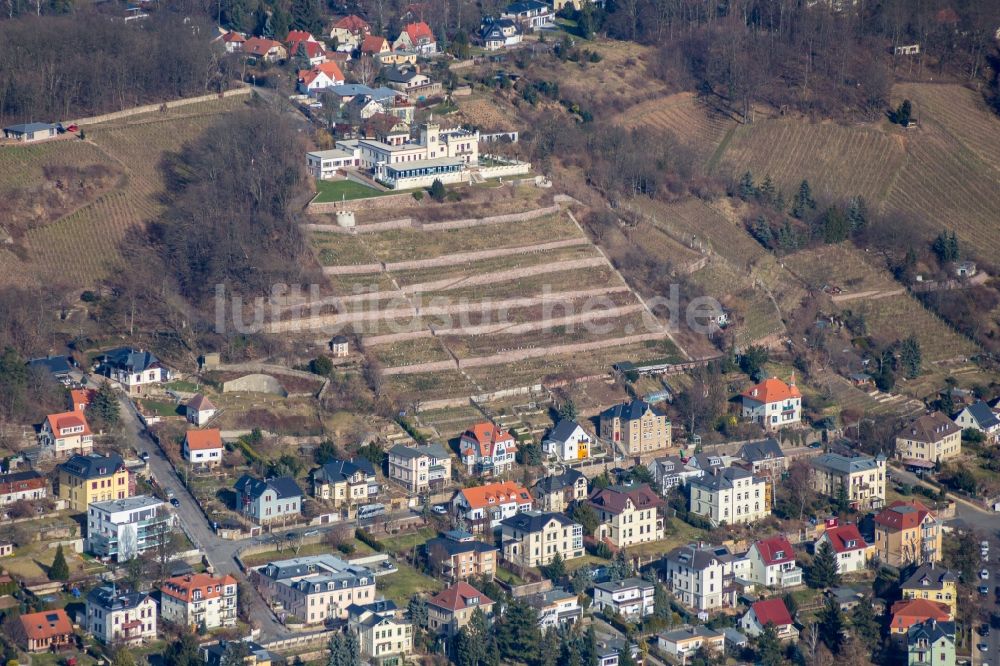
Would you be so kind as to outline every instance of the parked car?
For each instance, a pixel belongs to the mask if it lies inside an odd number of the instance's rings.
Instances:
[[[978,590],[980,595],[984,596],[988,595],[989,591],[989,587],[986,585],[979,585]]]
[[[139,457],[145,462],[148,462],[150,458],[150,454],[147,452],[142,452]]]
[[[989,573],[988,569],[985,568],[981,570],[979,575],[982,580],[989,580]]]
[[[449,512],[446,506],[442,504],[439,504],[432,507],[432,512],[439,515],[445,515]]]
[[[167,486],[164,490],[164,492],[165,496],[169,499],[173,499],[175,494],[172,488],[168,487]]]
[[[174,497],[170,499],[170,504],[175,507],[179,507],[180,505],[180,501],[175,497]]]
[[[988,644],[984,642],[980,642],[977,646],[980,652],[987,652],[988,650]]]

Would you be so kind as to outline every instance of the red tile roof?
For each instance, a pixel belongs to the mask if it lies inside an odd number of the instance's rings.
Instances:
[[[90,435],[91,431],[85,417],[79,412],[67,412],[63,413],[48,415],[47,420],[49,427],[53,434],[57,438],[62,436],[60,432],[63,429],[73,428],[83,426],[83,430],[77,433],[73,433],[73,436],[84,435]]]
[[[292,44],[304,41],[309,42],[315,42],[316,40],[312,34],[306,31],[298,30],[291,30],[285,39],[285,43],[291,46]]]
[[[776,378],[769,378],[751,387],[742,393],[742,396],[759,402],[766,403],[779,402],[791,398],[801,398],[801,394],[794,382],[794,377],[790,384]]]
[[[219,428],[211,428],[202,430],[189,430],[186,434],[187,445],[189,450],[208,450],[222,448],[223,445]]]
[[[360,49],[363,54],[377,54],[382,52],[388,50],[388,42],[383,36],[369,35],[363,41]]]
[[[868,545],[860,534],[857,525],[846,525],[837,527],[828,528],[825,532],[834,551],[838,554],[855,550],[865,549]],[[855,545],[852,547],[847,544],[853,541]]]
[[[222,40],[227,43],[244,43],[248,40],[241,34],[237,32],[233,31],[229,31],[222,36]]]
[[[355,33],[360,32],[367,32],[370,28],[368,23],[356,15],[350,15],[334,23],[333,27],[350,31]]]
[[[81,407],[84,409],[90,405],[96,395],[96,390],[92,389],[74,389],[70,391],[71,403],[71,411],[81,411]]]
[[[324,73],[329,77],[336,82],[343,82],[345,78],[343,73],[337,62],[327,61],[314,66],[314,71],[319,71]]]
[[[244,43],[243,51],[251,55],[258,56],[264,56],[268,54],[271,49],[278,47],[282,47],[281,43],[274,40],[256,37],[253,37]]]
[[[795,556],[793,548],[789,541],[783,535],[779,535],[763,540],[759,541],[754,544],[761,556],[766,566],[786,563],[795,561]]]
[[[927,507],[917,500],[907,502],[899,501],[894,502],[877,514],[874,519],[876,524],[893,530],[913,529],[922,523],[928,515],[934,515]]]
[[[498,444],[504,443],[509,451],[516,450],[513,437],[508,431],[497,427],[489,421],[477,423],[461,435],[460,442],[460,449],[463,456],[474,453],[479,456],[493,456]]]
[[[532,502],[532,497],[528,490],[519,484],[510,481],[486,484],[482,486],[464,489],[460,491],[471,509],[483,508],[488,506],[514,502],[519,504]]]
[[[750,607],[761,626],[765,626],[770,623],[777,627],[792,624],[792,619],[783,599],[778,597],[756,602]]]
[[[432,41],[436,41],[433,32],[425,22],[421,21],[415,23],[411,23],[405,26],[404,30],[407,34],[412,42],[415,44],[422,38]]]
[[[23,615],[19,618],[25,633],[29,639],[41,641],[73,633],[72,623],[63,609],[45,611]]]
[[[923,599],[914,599],[898,601],[891,607],[892,618],[891,623],[891,630],[895,633],[905,632],[910,626],[931,619],[941,622],[951,620],[950,608],[945,604]]]
[[[232,575],[217,576],[201,573],[199,574],[191,574],[169,578],[163,584],[161,593],[186,603],[193,601],[195,591],[201,590],[201,600],[222,597],[226,586],[234,586],[238,583]]]
[[[471,607],[489,607],[495,602],[463,580],[445,589],[429,599],[428,603],[437,607],[452,611],[456,611]],[[478,599],[475,603],[471,601]]]

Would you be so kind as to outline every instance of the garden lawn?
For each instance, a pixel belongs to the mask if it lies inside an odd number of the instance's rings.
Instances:
[[[443,586],[441,582],[420,573],[408,565],[397,561],[398,572],[376,578],[376,587],[386,598],[392,600],[400,607],[405,607],[414,594],[421,593],[432,595],[441,590]]]
[[[380,541],[386,548],[389,551],[396,554],[404,552],[424,543],[437,535],[437,530],[431,527],[426,527],[414,532],[380,539]]]
[[[343,180],[341,181],[316,181],[317,195],[313,202],[317,203],[324,203],[369,198],[388,194],[351,180]]]

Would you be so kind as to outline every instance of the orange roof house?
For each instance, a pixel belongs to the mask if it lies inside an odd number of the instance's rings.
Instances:
[[[360,32],[370,33],[370,27],[368,23],[358,16],[352,14],[334,23],[333,28],[340,29],[356,33]]]
[[[436,39],[432,30],[425,22],[420,21],[407,24],[393,44],[393,50],[406,49],[415,50],[426,53],[432,53],[436,51]]]
[[[182,455],[185,460],[195,465],[216,466],[222,462],[223,444],[221,438],[221,433],[218,427],[200,430],[190,430],[186,433],[182,448]]]
[[[234,626],[237,621],[237,580],[231,575],[219,576],[201,573],[178,576],[167,579],[162,585],[161,592],[160,614],[162,618],[181,626],[203,626],[210,629],[222,626]]]
[[[342,84],[345,80],[343,72],[337,63],[332,61],[327,61],[313,67],[313,71],[321,72],[327,75],[330,79]]]
[[[515,438],[506,430],[498,427],[487,421],[475,424],[461,435],[459,443],[459,453],[470,474],[492,475],[504,473],[513,467],[515,454],[517,449]]]
[[[764,380],[741,393],[742,401],[742,414],[744,418],[758,423],[766,429],[771,430],[799,423],[801,419],[801,393],[797,387],[793,376],[788,384],[775,377]]]
[[[474,533],[481,533],[499,525],[503,519],[532,508],[533,500],[529,491],[518,483],[509,481],[487,484],[482,486],[464,489],[457,492],[452,502],[456,515],[465,522],[467,531]]]
[[[19,625],[16,630],[18,634],[18,644],[29,652],[43,652],[69,645],[74,641],[74,636],[72,624],[66,612],[62,609],[21,615],[19,619]]]
[[[39,441],[45,454],[61,458],[76,454],[88,455],[93,449],[93,434],[82,411],[78,411],[48,415],[42,425],[39,434]]]
[[[786,383],[774,377],[765,380],[749,388],[741,394],[744,397],[763,403],[770,403],[783,401],[792,398],[801,398],[801,394],[796,385],[793,378],[790,383]]]
[[[374,35],[367,35],[363,41],[360,50],[363,55],[376,55],[390,51],[390,47],[388,41],[385,37]]]
[[[270,39],[254,37],[247,40],[243,46],[243,52],[252,57],[272,61],[284,60],[287,56],[287,52],[284,46],[279,42]]]
[[[487,615],[491,614],[494,601],[464,581],[459,581],[430,598],[427,603],[428,611],[428,628],[433,632],[453,636],[471,620],[473,614],[480,609]]]
[[[70,391],[71,407],[71,411],[83,413],[87,407],[91,404],[96,395],[96,391],[92,389],[74,389]]]
[[[63,436],[72,432],[89,435],[92,434],[88,424],[84,416],[78,412],[67,412],[47,416],[47,423],[51,431],[58,436]]]
[[[301,42],[315,42],[317,41],[313,35],[307,31],[299,30],[291,30],[285,39],[285,44],[289,46],[291,51],[291,45]]]
[[[905,634],[911,626],[933,619],[938,622],[950,621],[951,617],[950,607],[946,604],[923,599],[898,600],[891,608],[892,619],[890,625],[891,634]]]
[[[223,597],[225,593],[225,587],[238,585],[236,580],[232,575],[219,576],[203,573],[197,573],[173,577],[165,580],[161,589],[162,594],[185,603],[190,603],[197,597],[204,600]]]

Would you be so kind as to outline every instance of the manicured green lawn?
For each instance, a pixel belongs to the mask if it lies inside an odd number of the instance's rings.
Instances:
[[[379,539],[389,552],[398,553],[408,551],[414,547],[423,544],[430,539],[436,536],[437,532],[433,527],[426,527],[411,533]]]
[[[356,182],[348,180],[340,181],[316,181],[317,191],[316,203],[324,203],[369,198],[386,194],[386,193]]]
[[[190,382],[181,380],[177,380],[164,385],[165,388],[169,390],[173,390],[185,392],[195,392],[199,390],[199,386],[197,384]]]
[[[420,573],[408,565],[397,561],[398,572],[378,577],[376,581],[377,590],[383,594],[386,598],[392,600],[400,607],[405,607],[412,596],[417,593],[424,593],[431,595],[441,590],[443,586],[441,582]]]
[[[163,417],[178,415],[178,407],[175,403],[155,402],[157,401],[142,400],[141,402],[143,410],[147,413],[151,413]]]

